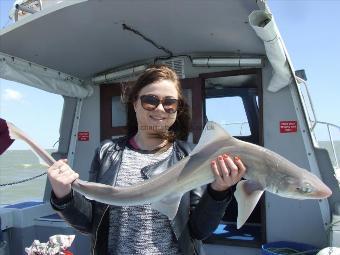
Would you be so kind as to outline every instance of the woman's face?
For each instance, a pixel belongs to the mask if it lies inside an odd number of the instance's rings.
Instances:
[[[164,132],[170,128],[174,123],[176,119],[177,112],[173,113],[167,113],[164,108],[162,104],[160,104],[153,110],[147,110],[143,108],[140,97],[147,95],[152,95],[156,98],[163,99],[167,98],[178,99],[178,93],[176,85],[173,81],[167,80],[161,80],[150,84],[146,86],[141,89],[138,95],[138,99],[134,102],[134,107],[138,124],[138,130],[148,133],[156,133],[160,131]]]

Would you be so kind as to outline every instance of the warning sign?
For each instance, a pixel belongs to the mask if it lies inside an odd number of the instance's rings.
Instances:
[[[280,133],[286,133],[297,132],[297,121],[280,121]]]
[[[88,131],[84,132],[84,131],[82,132],[78,132],[78,141],[89,141],[89,133]]]

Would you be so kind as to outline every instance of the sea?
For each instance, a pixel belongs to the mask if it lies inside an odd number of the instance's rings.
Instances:
[[[44,193],[47,181],[47,177],[46,173],[47,167],[41,164],[40,163],[37,156],[30,150],[8,150],[0,156],[0,207],[10,204],[19,203],[25,201],[43,201]],[[335,141],[335,148],[339,162],[340,164],[340,141]],[[320,146],[330,151],[333,149],[329,142],[319,142]],[[331,152],[330,157],[333,163],[335,163],[335,158]],[[55,151],[51,149],[46,151],[50,153]]]
[[[38,157],[30,150],[8,150],[1,155],[0,156],[0,206],[4,206],[10,204],[19,203],[25,201],[42,201],[47,180],[46,169],[47,171],[47,166],[40,164]],[[55,150],[46,150],[51,153]]]

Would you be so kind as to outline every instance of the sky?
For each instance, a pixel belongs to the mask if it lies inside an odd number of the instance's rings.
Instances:
[[[340,24],[339,14],[340,8],[340,0],[269,0],[269,6],[273,13],[280,32],[285,44],[295,70],[305,69],[308,81],[308,85],[316,112],[318,120],[329,122],[340,125],[340,116],[339,112],[340,106],[340,81],[338,77],[340,70],[340,32],[339,34]]]
[[[340,69],[340,35],[339,31],[340,23],[339,15],[340,5],[340,0],[269,0],[268,2],[273,14],[295,70],[305,69],[308,80],[308,85],[318,120],[340,125],[339,113],[340,109],[340,83],[338,76]],[[46,148],[52,148],[58,139],[58,133],[63,101],[61,96],[39,91],[33,88],[4,80],[0,80],[0,117],[11,121],[21,128],[25,127],[25,131],[40,144]],[[12,23],[8,17],[8,11],[12,6],[13,0],[0,0],[0,29]],[[16,142],[10,149],[17,149],[24,148],[22,144]],[[336,131],[335,137],[340,140],[340,131]]]
[[[35,141],[44,148],[49,149],[58,149],[59,127],[63,104],[63,97],[58,95],[42,91],[32,87],[6,80],[0,79],[0,118],[2,118],[13,123],[25,132]],[[14,0],[0,0],[0,28],[10,25],[12,22],[8,17],[8,11],[12,6]],[[28,146],[23,142],[17,139],[10,147],[9,149],[28,149]]]

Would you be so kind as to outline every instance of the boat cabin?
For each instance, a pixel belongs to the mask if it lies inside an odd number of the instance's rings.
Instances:
[[[170,1],[107,1],[66,0],[62,1],[37,1],[30,6],[20,2],[12,12],[16,22],[0,30],[0,78],[17,82],[56,94],[63,98],[63,109],[60,124],[59,143],[52,155],[55,159],[67,158],[71,166],[78,171],[82,180],[86,180],[93,155],[101,141],[124,135],[126,131],[125,107],[120,97],[124,88],[135,81],[141,73],[149,64],[162,63],[175,69],[181,80],[192,117],[192,124],[189,141],[197,144],[206,121],[219,122],[229,133],[239,139],[262,146],[276,152],[316,175],[332,189],[333,194],[330,198],[322,200],[293,200],[265,193],[245,225],[240,229],[236,229],[237,205],[235,199],[231,202],[218,228],[205,242],[206,254],[260,254],[262,244],[278,241],[287,241],[307,243],[320,248],[340,245],[339,206],[339,184],[334,175],[336,168],[333,157],[328,151],[319,147],[313,132],[315,120],[311,120],[312,113],[306,105],[311,102],[306,97],[305,80],[296,74],[280,33],[269,5],[265,0],[189,1],[174,0]],[[52,210],[49,203],[51,188],[47,178],[42,201],[26,201],[4,205],[0,210],[2,236],[7,245],[0,254],[21,254],[34,240],[47,241],[49,236],[57,234],[76,234],[71,250],[76,254],[90,254],[90,237],[76,231]],[[47,121],[49,119],[39,119],[36,123]]]

